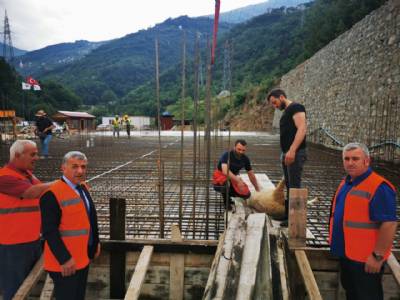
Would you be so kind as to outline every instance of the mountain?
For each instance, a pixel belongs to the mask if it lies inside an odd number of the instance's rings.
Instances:
[[[233,87],[237,92],[233,99],[235,107],[244,103],[246,97],[245,90],[252,85],[267,80],[268,76],[273,77],[282,74],[300,62],[299,58],[303,50],[301,23],[305,8],[283,8],[273,9],[269,12],[237,25],[220,37],[216,52],[216,60],[213,69],[213,93],[217,94],[223,89],[224,49],[226,42],[233,43],[233,57],[231,58]],[[154,95],[154,82],[149,82],[130,91],[126,96],[122,98],[120,110],[141,115],[146,112],[155,112]],[[174,104],[176,100],[181,98],[181,68],[178,64],[161,74],[160,81],[160,94],[161,104],[165,107]],[[187,63],[186,93],[187,97],[193,97],[193,55]],[[203,78],[207,77],[203,67]],[[204,52],[201,60],[206,61]],[[169,110],[178,115],[170,106]]]
[[[97,104],[101,102],[111,102],[104,94],[111,95],[112,99],[123,97],[128,92],[154,78],[155,70],[155,39],[158,38],[159,42],[160,72],[162,72],[180,62],[183,28],[186,34],[188,57],[193,56],[195,38],[198,32],[202,37],[202,44],[206,44],[206,37],[211,35],[214,21],[207,17],[191,18],[183,16],[175,19],[169,19],[151,28],[127,35],[121,38],[110,41],[93,50],[81,59],[41,74],[42,79],[52,79],[65,84],[70,87],[83,98],[85,104]],[[232,28],[229,24],[221,23],[219,27],[221,34]]]
[[[25,53],[25,55],[20,56],[19,59],[14,62],[14,66],[20,74],[25,76],[32,75],[39,78],[43,74],[59,67],[79,60],[96,48],[106,43],[107,42],[91,42],[84,40],[80,40],[73,43],[65,43],[57,44],[33,51]]]
[[[257,4],[251,5],[233,10],[221,14],[219,19],[223,22],[232,23],[241,23],[251,19],[252,18],[268,12],[272,9],[276,8],[285,7],[294,7],[304,3],[307,3],[313,0],[270,0],[265,2]]]
[[[26,53],[28,52],[26,50],[22,50],[18,48],[14,47],[13,46],[14,56],[20,56]],[[1,55],[3,55],[3,49],[4,45],[1,41],[0,43],[0,47]]]

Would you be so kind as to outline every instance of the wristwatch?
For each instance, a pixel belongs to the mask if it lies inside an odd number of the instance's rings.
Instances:
[[[377,253],[373,251],[372,254],[373,257],[379,262],[383,260],[383,256],[379,254],[377,254]]]

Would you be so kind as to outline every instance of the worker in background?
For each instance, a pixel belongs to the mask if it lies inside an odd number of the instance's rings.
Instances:
[[[65,121],[64,120],[62,127],[63,133],[69,135],[70,135],[69,127],[67,122]]]
[[[130,138],[131,122],[131,121],[128,115],[124,115],[123,120],[125,124],[126,128],[126,133],[127,131],[128,138]]]
[[[56,181],[40,199],[40,204],[42,220],[42,230],[45,241],[44,256],[44,269],[48,272],[54,283],[56,299],[72,299],[77,300],[84,299],[90,261],[99,255],[100,248],[96,210],[88,188],[84,181],[85,180],[88,161],[84,153],[76,151],[71,151],[64,156],[61,168],[63,173],[61,179]]]
[[[119,134],[121,121],[118,115],[115,115],[115,116],[112,122],[113,130],[113,136],[114,138],[116,134],[119,139]]]
[[[234,209],[231,197],[239,197],[243,199],[249,198],[251,194],[249,188],[240,176],[239,177],[240,170],[244,168],[247,172],[248,176],[256,191],[259,191],[259,186],[251,165],[250,159],[245,155],[247,143],[244,139],[239,139],[235,141],[234,149],[223,153],[218,163],[217,168],[214,172],[213,177],[213,184],[214,190],[222,194],[223,198],[223,202],[226,209],[230,210]],[[229,182],[227,179],[229,176]],[[229,172],[228,169],[228,164],[229,166]]]
[[[306,132],[307,128],[305,107],[301,104],[287,99],[284,91],[280,89],[275,89],[268,94],[266,100],[276,109],[283,111],[280,121],[280,136],[281,156],[280,158],[287,190],[285,204],[285,216],[280,225],[283,227],[288,227],[288,212],[290,195],[289,194],[290,188],[301,188],[301,179],[304,163],[306,160]]]
[[[347,175],[341,182],[334,196],[332,204],[329,231],[329,242],[332,254],[339,257],[340,265],[341,283],[346,292],[346,298],[354,300],[383,300],[382,276],[385,263],[390,254],[397,226],[396,207],[396,194],[394,186],[387,180],[376,173],[370,167],[370,157],[368,149],[365,145],[358,143],[350,143],[343,148],[343,164]]]
[[[48,158],[49,154],[49,145],[52,138],[52,131],[55,127],[52,120],[48,117],[46,112],[43,110],[39,110],[36,114],[35,116],[37,117],[36,122],[36,132],[40,140],[41,144],[41,154],[40,158],[45,159],[43,158]]]
[[[41,254],[42,250],[40,240],[40,222],[39,195],[49,187],[50,183],[42,183],[32,173],[38,158],[38,150],[35,142],[28,140],[16,140],[10,148],[10,156],[9,163],[0,169],[0,289],[5,300],[12,299],[14,295],[29,273]]]

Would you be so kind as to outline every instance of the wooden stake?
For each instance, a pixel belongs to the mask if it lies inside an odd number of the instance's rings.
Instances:
[[[170,265],[170,287],[169,300],[176,300],[183,299],[184,295],[184,260],[185,256],[182,254],[171,254]],[[171,241],[179,242],[183,240],[180,231],[178,223],[171,226]]]
[[[290,197],[289,202],[289,229],[288,227],[289,245],[290,249],[306,246],[306,236],[307,214],[307,205],[308,189],[299,189],[291,188],[289,192]]]

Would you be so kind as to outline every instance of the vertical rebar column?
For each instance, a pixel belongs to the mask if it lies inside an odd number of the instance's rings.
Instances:
[[[230,185],[229,177],[230,165],[230,159],[231,137],[231,127],[230,122],[229,120],[228,131],[228,143],[227,150],[229,154],[228,155],[228,170],[226,186],[226,192],[225,207],[226,207],[225,214],[225,229],[227,229],[228,223],[228,210],[230,199],[229,195]],[[232,55],[231,50],[232,50],[228,41],[226,43],[227,54],[230,58],[226,60],[229,65],[229,76],[233,76],[231,74],[231,59]],[[228,81],[229,82],[228,86],[229,92],[229,103],[230,107],[233,107],[232,100],[232,78],[230,77]]]
[[[180,160],[180,181],[179,188],[180,186],[179,195],[179,227],[182,233],[183,232],[182,227],[182,215],[183,195],[183,168],[184,150],[183,152],[184,144],[184,137],[185,115],[185,75],[186,69],[185,71],[186,65],[186,37],[185,30],[183,30],[182,45],[182,97],[181,102],[181,127]]]
[[[156,71],[156,95],[157,105],[158,141],[158,155],[159,153],[158,160],[158,187],[159,209],[160,235],[161,238],[164,238],[164,209],[162,177],[162,155],[161,132],[161,116],[160,95],[159,72],[159,49],[158,40],[156,37],[155,42],[155,49]]]
[[[210,136],[211,128],[211,85],[212,75],[211,54],[209,61],[208,59],[207,68],[206,90],[205,107],[205,136],[204,134],[206,145],[205,143],[206,148],[205,155],[205,168],[206,200],[206,222],[205,227],[206,239],[208,239],[209,233],[209,202],[210,198],[209,191],[210,167],[211,153],[211,134]],[[207,49],[210,49],[209,40],[207,44]]]
[[[197,162],[197,117],[198,111],[199,89],[199,68],[200,56],[199,37],[200,33],[197,32],[195,43],[195,51],[194,72],[195,70],[194,77],[194,100],[193,123],[193,174],[192,179],[193,177],[192,186],[192,238],[195,239],[196,217],[195,215],[196,211],[196,189],[197,173],[196,175],[197,170],[196,166]]]

